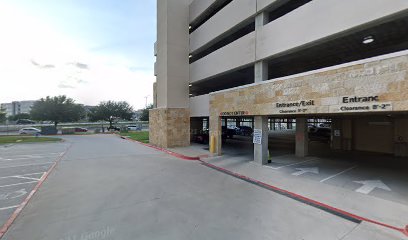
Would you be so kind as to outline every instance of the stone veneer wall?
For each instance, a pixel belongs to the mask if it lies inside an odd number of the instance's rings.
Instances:
[[[284,103],[300,101],[314,100],[314,106],[308,106],[306,113],[295,113],[293,114],[338,113],[339,106],[345,106],[342,102],[342,97],[365,96],[379,95],[379,103],[392,103],[392,111],[408,111],[408,55],[402,56],[365,63],[297,77],[267,81],[262,83],[234,89],[227,91],[223,91],[210,94],[210,116],[219,116],[221,112],[246,111],[247,115],[285,115],[278,112],[283,108],[277,108],[275,103]]]
[[[266,81],[261,83],[218,92],[210,94],[210,137],[215,136],[215,153],[221,154],[221,132],[220,113],[225,112],[243,112],[248,116],[263,115],[278,116],[323,114],[327,116],[331,114],[349,114],[362,112],[366,113],[375,110],[365,111],[352,111],[342,112],[338,110],[347,104],[342,103],[342,97],[351,97],[378,96],[379,104],[386,104],[392,106],[384,110],[378,109],[374,111],[381,111],[408,112],[408,55],[404,55],[350,66],[296,77],[290,77]],[[289,103],[313,100],[315,105],[302,107],[306,112],[280,113],[283,108],[277,108],[275,103]],[[296,111],[299,107],[288,108]],[[354,107],[361,104],[349,104]]]
[[[149,142],[156,146],[165,148],[186,146],[190,145],[190,116],[189,109],[179,108],[157,108],[149,110]]]

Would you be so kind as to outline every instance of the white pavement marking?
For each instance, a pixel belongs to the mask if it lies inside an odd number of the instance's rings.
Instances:
[[[310,173],[319,174],[319,168],[315,167],[311,167],[313,168],[296,168],[297,172],[292,173],[292,175],[297,176],[299,176],[306,173]]]
[[[37,173],[32,173],[26,174],[14,175],[10,176],[0,177],[0,179],[12,178],[17,177],[28,176],[32,175],[36,175],[40,174],[42,175],[46,172],[39,172]]]
[[[309,162],[317,160],[318,159],[309,159],[311,160],[307,160],[299,162],[286,165],[280,166],[281,167],[276,167],[268,166],[264,165],[264,167],[270,168],[276,170],[286,167],[297,165],[303,163]]]
[[[353,181],[356,183],[363,184],[363,186],[354,191],[361,193],[366,194],[368,194],[376,188],[379,188],[387,191],[391,191],[391,189],[380,180],[367,180],[365,181]]]
[[[38,159],[42,158],[51,157],[54,155],[58,155],[62,156],[63,155],[63,151],[62,153],[55,153],[41,154],[23,155],[14,155],[7,158],[0,157],[0,161],[12,161],[21,160],[34,159]]]
[[[326,178],[320,181],[320,182],[324,182],[338,176],[351,170],[359,166],[357,165],[354,166],[349,168],[345,170],[333,175]]]
[[[0,186],[0,188],[6,187],[15,186],[26,184],[35,183],[39,181],[29,181],[31,182],[26,182],[13,184],[5,185]]]
[[[34,180],[38,181],[41,179],[37,178],[33,178],[20,176],[16,176],[15,178],[21,179]]]
[[[18,167],[29,166],[42,165],[51,164],[55,162],[45,162],[43,163],[27,164],[20,165],[8,166],[4,167],[0,167],[0,169],[9,168]]]
[[[0,212],[2,210],[6,210],[19,207],[19,205],[14,205],[16,206],[12,206],[0,208]]]
[[[0,200],[5,200],[17,198],[21,197],[27,194],[27,192],[24,188],[13,192],[12,192],[1,194],[0,195]]]

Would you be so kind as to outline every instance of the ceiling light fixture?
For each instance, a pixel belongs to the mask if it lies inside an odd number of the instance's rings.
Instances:
[[[369,44],[373,42],[374,42],[374,38],[371,36],[366,36],[365,38],[364,36],[362,43],[365,44]]]
[[[189,84],[189,87],[192,87],[192,84]]]

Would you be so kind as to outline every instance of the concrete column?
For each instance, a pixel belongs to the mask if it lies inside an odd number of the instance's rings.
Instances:
[[[353,147],[352,140],[352,119],[342,119],[342,150],[351,151]]]
[[[299,157],[304,157],[308,155],[308,147],[309,143],[308,134],[308,130],[307,119],[305,118],[296,118],[296,156]]]
[[[268,80],[268,65],[266,61],[260,61],[256,62],[254,67],[255,77],[255,82],[259,82],[263,81]],[[255,18],[255,29],[256,31],[263,27],[267,22],[268,20],[268,13],[264,12],[260,12]]]
[[[258,14],[255,18],[255,28],[257,29],[263,26],[268,23],[269,18],[269,14],[266,12],[262,12]]]
[[[341,150],[342,148],[342,137],[343,133],[342,128],[342,119],[332,119],[331,130],[331,137],[332,135],[331,144],[331,149],[334,150]]]
[[[403,157],[407,157],[408,155],[408,119],[406,118],[398,118],[394,120],[394,156]]]
[[[267,164],[268,160],[268,120],[267,116],[255,116],[254,118],[255,128],[253,129],[258,129],[262,131],[262,135],[261,144],[254,144],[254,160],[256,163],[263,164]]]
[[[255,75],[254,78],[254,82],[261,82],[267,80],[268,80],[268,65],[266,61],[259,61],[255,63],[254,68],[255,68],[254,71]]]
[[[210,152],[215,155],[219,155],[218,156],[222,154],[222,134],[221,119],[219,116],[215,115],[210,115],[209,123],[210,131],[209,136],[210,146]],[[212,144],[214,148],[214,149],[211,148]]]

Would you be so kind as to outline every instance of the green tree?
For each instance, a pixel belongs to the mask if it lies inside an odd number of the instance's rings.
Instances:
[[[79,120],[85,116],[85,111],[82,105],[76,104],[74,100],[63,95],[61,96],[49,97],[43,98],[33,104],[30,114],[32,119],[42,121],[50,121],[54,122],[56,128],[58,123],[65,122],[75,122]]]
[[[153,104],[148,105],[146,108],[143,109],[139,118],[140,121],[149,121],[149,110],[153,108]]]
[[[30,114],[26,113],[21,113],[17,114],[13,116],[9,116],[8,119],[10,121],[16,121],[20,119],[29,119],[31,118]]]
[[[89,120],[92,121],[97,121],[101,120],[110,122],[110,126],[112,126],[113,120],[119,118],[125,120],[132,120],[133,113],[134,111],[133,109],[127,102],[123,101],[116,102],[114,101],[109,101],[105,102],[102,102],[97,106],[91,109],[90,113],[89,114]]]

